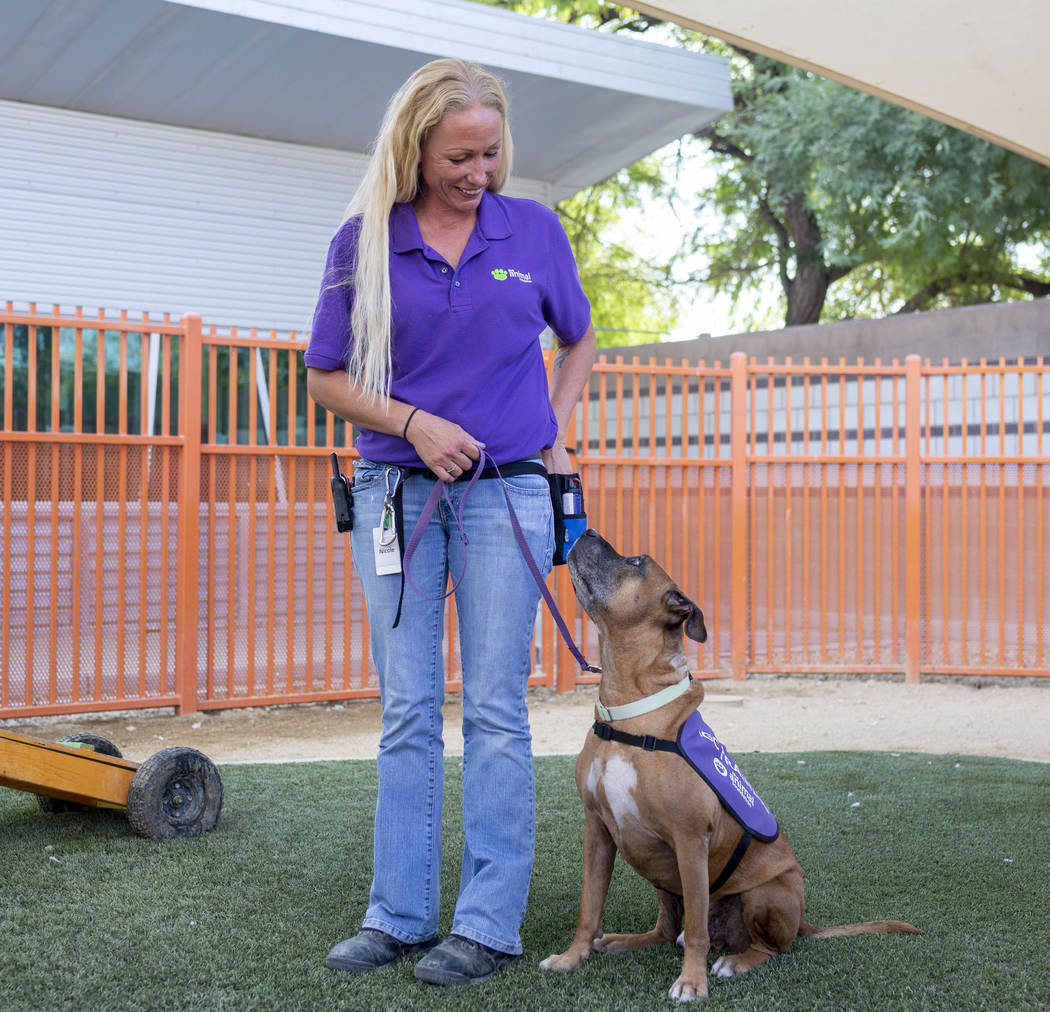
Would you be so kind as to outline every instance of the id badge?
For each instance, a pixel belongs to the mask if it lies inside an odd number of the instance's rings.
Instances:
[[[373,543],[376,571],[376,575],[386,575],[397,574],[401,572],[401,563],[400,548],[396,529],[394,512],[392,506],[384,506],[379,527],[373,528]]]

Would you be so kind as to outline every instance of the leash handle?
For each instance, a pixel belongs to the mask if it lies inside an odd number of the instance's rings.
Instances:
[[[512,504],[506,484],[495,460],[483,448],[478,464],[463,494],[459,512],[455,509],[444,482],[437,481],[422,510],[405,551],[403,567],[405,578],[417,594],[431,600],[439,600],[452,596],[466,572],[468,539],[462,525],[461,514],[469,494],[481,476],[486,458],[490,461],[504,495],[515,540],[526,564],[554,620],[563,639],[582,671],[590,673],[601,673],[601,668],[590,664],[576,645],[561,615],[531,552]],[[442,496],[447,502],[458,527],[464,546],[464,562],[463,569],[450,590],[435,597],[421,593],[410,576],[410,561]]]

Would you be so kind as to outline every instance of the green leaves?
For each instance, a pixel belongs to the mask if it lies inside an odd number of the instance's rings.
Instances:
[[[719,182],[699,196],[736,225],[715,236],[697,231],[693,246],[706,252],[712,266],[711,284],[735,294],[762,287],[774,269],[780,276],[788,322],[816,322],[791,316],[800,272],[818,268],[827,286],[826,314],[836,319],[1016,297],[1036,290],[1045,277],[1046,250],[1050,235],[1050,170],[942,123],[812,74],[739,52],[733,58],[735,110],[702,134],[718,163]],[[1044,277],[1029,279],[1027,285],[1017,276],[1022,247],[1043,251],[1031,260],[1044,266]],[[754,265],[730,277],[728,264]],[[808,228],[796,212],[801,205],[809,213]]]
[[[656,342],[674,325],[676,313],[672,273],[673,249],[663,262],[639,253],[640,237],[633,237],[625,218],[629,212],[641,212],[648,202],[668,200],[669,195],[660,164],[650,157],[628,167],[602,183],[586,189],[559,204],[557,210],[571,242],[584,288],[592,302],[592,315],[600,346]]]

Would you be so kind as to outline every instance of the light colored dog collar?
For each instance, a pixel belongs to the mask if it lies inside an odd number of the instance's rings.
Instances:
[[[626,719],[642,715],[657,709],[678,698],[688,690],[693,677],[688,672],[681,681],[663,689],[658,692],[631,703],[607,708],[599,699],[595,703],[600,720],[607,722]]]

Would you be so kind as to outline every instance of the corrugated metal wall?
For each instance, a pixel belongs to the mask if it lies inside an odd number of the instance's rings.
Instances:
[[[199,312],[221,326],[246,326],[261,319],[279,330],[305,331],[309,326],[327,246],[366,162],[365,155],[0,100],[0,300],[121,308],[131,311]],[[544,200],[547,186],[517,179],[508,193]]]

